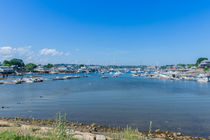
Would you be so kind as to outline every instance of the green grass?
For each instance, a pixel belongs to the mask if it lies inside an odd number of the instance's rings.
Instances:
[[[78,140],[72,137],[72,131],[71,127],[67,128],[66,125],[67,121],[66,120],[66,115],[64,114],[58,113],[56,119],[56,123],[54,127],[53,131],[47,133],[46,137],[42,138],[35,136],[30,136],[30,134],[27,135],[23,135],[16,132],[10,131],[5,131],[0,133],[0,140]]]
[[[57,113],[56,116],[56,125],[55,125],[53,133],[51,135],[52,140],[78,140],[74,138],[73,139],[72,131],[74,131],[70,128],[72,127],[68,127],[67,129],[66,125],[67,126],[66,114]]]
[[[50,138],[41,138],[33,136],[28,136],[30,135],[24,136],[25,135],[20,135],[14,132],[5,131],[5,132],[0,133],[0,140],[50,140]]]
[[[132,129],[132,128],[128,126],[124,129],[123,130],[122,132],[116,132],[113,137],[114,137],[114,140],[151,140],[152,138],[152,133],[151,135],[152,127],[152,121],[150,121],[149,126],[149,131],[148,136],[143,135],[142,133],[137,130],[139,129]]]
[[[118,138],[115,139],[119,140],[142,140],[146,139],[137,129],[133,130],[132,128],[127,126],[127,128],[125,128],[122,134],[118,135]]]

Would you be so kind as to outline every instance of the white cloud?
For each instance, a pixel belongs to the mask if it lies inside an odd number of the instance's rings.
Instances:
[[[63,55],[63,52],[60,52],[55,49],[51,49],[45,48],[41,50],[40,49],[40,54],[43,55],[49,55],[54,56],[59,55]]]
[[[57,51],[56,49],[45,48],[37,51],[34,51],[32,47],[31,46],[19,47],[3,46],[1,47],[0,48],[0,62],[2,62],[7,59],[8,60],[14,58],[18,58],[23,59],[25,63],[27,63],[31,62],[40,64],[49,63],[59,63],[61,62],[59,61],[63,59],[59,59],[55,57],[57,56],[62,56],[67,57],[71,54],[68,52]]]
[[[13,49],[11,48],[13,47],[7,46],[2,46],[4,47],[0,47],[0,54],[4,54],[2,55],[6,54],[5,55],[11,54]]]

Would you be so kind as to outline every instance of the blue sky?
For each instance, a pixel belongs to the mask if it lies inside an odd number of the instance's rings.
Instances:
[[[42,63],[80,63],[91,64],[144,65],[158,65],[184,63],[194,63],[198,57],[210,57],[210,0],[142,0],[64,0],[0,0],[0,61],[14,57],[18,57],[23,59],[27,62]]]

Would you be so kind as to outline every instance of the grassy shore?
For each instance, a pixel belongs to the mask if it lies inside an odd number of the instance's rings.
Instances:
[[[183,140],[205,140],[205,138],[198,137],[184,136],[183,137],[181,133],[167,132],[159,130],[152,131],[152,124],[151,121],[149,126],[148,124],[148,131],[140,131],[136,129],[132,129],[131,127],[127,127],[123,129],[111,128],[104,126],[99,126],[93,123],[89,125],[85,124],[77,123],[70,123],[66,121],[65,115],[58,114],[56,121],[50,120],[27,119],[19,118],[0,118],[0,140],[158,140],[178,140],[176,139]]]

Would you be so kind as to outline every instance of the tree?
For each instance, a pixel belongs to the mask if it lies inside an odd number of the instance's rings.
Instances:
[[[21,68],[24,67],[25,64],[24,63],[22,59],[12,58],[14,59],[10,60],[10,65],[15,65]]]
[[[187,65],[185,64],[177,64],[177,66],[184,67]]]
[[[208,71],[208,67],[206,67],[205,66],[204,71]]]
[[[196,62],[196,66],[197,66],[204,60],[208,60],[208,58],[202,57],[200,58],[198,58]]]
[[[27,71],[33,71],[33,69],[37,67],[37,65],[32,63],[29,63],[25,65],[26,72]]]
[[[79,68],[84,67],[84,64],[80,64],[79,67]]]
[[[4,60],[3,65],[4,66],[11,66],[11,65],[10,61],[6,60]]]
[[[187,64],[187,67],[190,68],[196,66],[196,64]]]
[[[51,64],[48,64],[43,66],[46,68],[51,68],[55,65]]]

